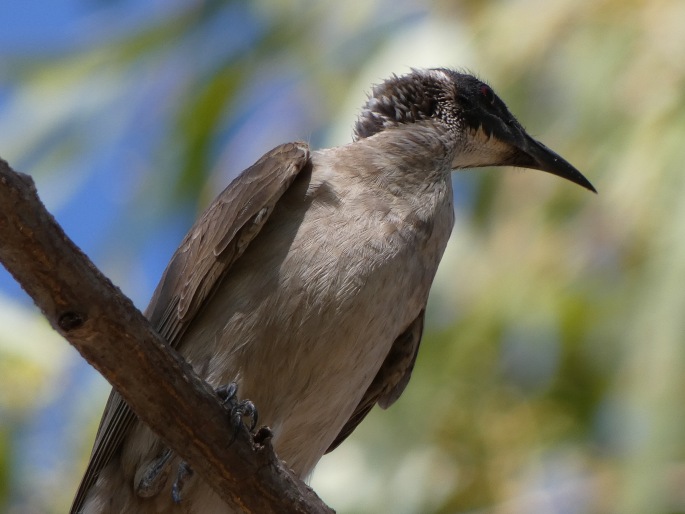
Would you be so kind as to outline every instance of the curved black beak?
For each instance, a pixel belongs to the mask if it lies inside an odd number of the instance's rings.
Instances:
[[[457,153],[452,163],[452,168],[457,169],[490,166],[510,166],[535,169],[547,172],[568,180],[593,192],[597,192],[593,185],[574,167],[562,157],[529,135],[517,121],[511,117],[513,122],[505,123],[498,118],[490,117],[491,123],[486,124],[479,121],[474,122],[475,127],[466,131],[466,138],[465,149]]]
[[[513,151],[506,164],[513,166],[535,169],[547,172],[568,180],[596,193],[597,191],[587,178],[568,162],[556,153],[543,144],[524,133],[523,144],[518,144],[513,146]]]

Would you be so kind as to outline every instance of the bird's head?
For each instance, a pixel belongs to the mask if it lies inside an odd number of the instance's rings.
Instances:
[[[400,77],[395,76],[374,88],[358,119],[355,129],[355,137],[360,140],[386,130],[415,123],[438,123],[453,140],[456,150],[452,165],[453,169],[489,166],[512,166],[542,170],[569,180],[594,192],[594,187],[582,174],[563,158],[529,135],[490,86],[473,76],[446,69],[417,70]]]

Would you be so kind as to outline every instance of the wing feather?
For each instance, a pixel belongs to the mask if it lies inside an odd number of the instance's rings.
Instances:
[[[401,395],[408,383],[415,363],[423,331],[425,310],[422,310],[419,315],[396,339],[377,374],[348,421],[326,451],[327,454],[342,443],[356,428],[376,404],[385,409],[394,403]]]
[[[252,166],[241,173],[214,201],[190,230],[173,256],[165,271],[145,313],[155,329],[173,348],[177,347],[186,328],[222,278],[266,223],[276,204],[301,171],[308,166],[310,155],[308,146],[304,143],[288,143],[275,148],[262,157]],[[95,483],[99,474],[119,449],[135,420],[135,415],[116,391],[112,390],[99,427],[89,463],[76,495],[70,513],[75,514],[82,508],[88,491]]]

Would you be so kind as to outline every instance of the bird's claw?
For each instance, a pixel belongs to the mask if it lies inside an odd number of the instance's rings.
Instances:
[[[216,389],[216,393],[230,412],[230,418],[234,426],[234,432],[232,442],[237,435],[237,432],[242,424],[253,433],[258,421],[258,412],[253,402],[246,400],[238,400],[237,395],[238,387],[235,382],[231,382]],[[182,499],[182,493],[186,480],[192,476],[194,472],[188,463],[182,460],[179,464],[176,478],[173,484],[171,493],[174,503],[179,504]],[[247,417],[249,424],[244,422]]]
[[[137,495],[144,498],[153,496],[159,493],[166,482],[170,469],[171,462],[174,454],[170,449],[166,448],[161,455],[148,464],[139,480],[136,482],[135,489]]]
[[[176,478],[172,486],[172,498],[175,504],[180,504],[182,497],[182,491],[185,484],[186,480],[194,474],[192,469],[189,464],[185,461],[180,461],[178,468]]]
[[[258,420],[258,412],[254,404],[249,400],[238,400],[237,396],[238,386],[234,381],[216,389],[216,392],[230,412],[230,419],[232,420],[236,433],[242,422],[252,433],[256,427]],[[249,419],[249,423],[245,423],[245,418]]]

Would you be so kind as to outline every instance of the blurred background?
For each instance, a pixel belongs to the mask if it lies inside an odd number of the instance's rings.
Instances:
[[[599,196],[544,173],[509,169],[466,171],[454,175],[456,226],[431,295],[426,333],[413,378],[403,397],[387,412],[376,409],[347,442],[320,463],[311,484],[339,513],[685,513],[685,172],[685,3],[680,0],[492,0],[478,1],[358,0],[322,3],[312,0],[195,1],[185,0],[28,0],[0,3],[0,153],[17,170],[32,174],[44,203],[80,247],[142,310],[172,253],[199,212],[239,172],[276,144],[299,139],[321,148],[350,142],[353,123],[371,85],[413,67],[444,66],[470,70],[491,84],[529,131],[578,167],[597,186]],[[0,513],[65,513],[83,472],[109,385],[54,332],[3,268],[0,272]]]

